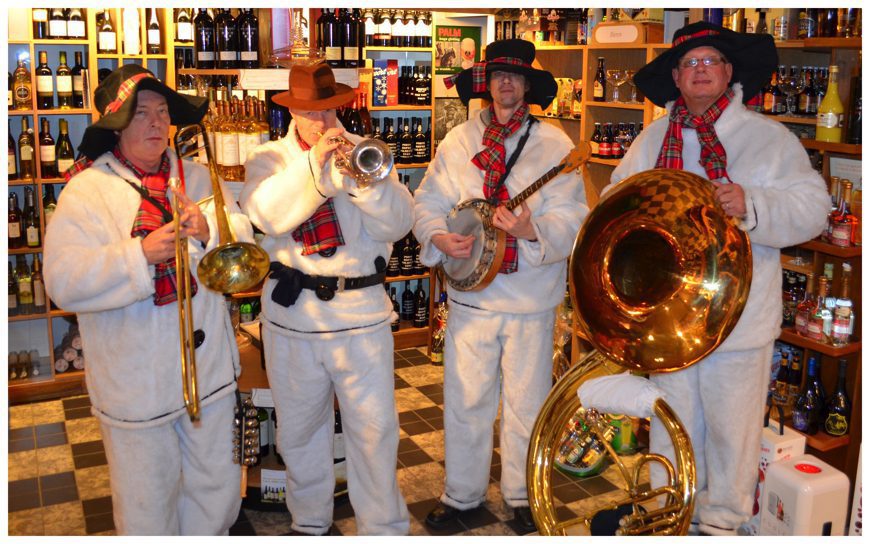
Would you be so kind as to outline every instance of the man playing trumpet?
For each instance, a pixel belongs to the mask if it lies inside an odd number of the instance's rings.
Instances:
[[[328,65],[293,66],[289,78],[289,91],[273,96],[275,103],[288,107],[293,118],[286,137],[257,148],[246,163],[246,183],[240,199],[243,210],[266,235],[262,245],[271,254],[271,274],[264,284],[262,299],[264,356],[278,419],[277,444],[287,466],[287,506],[293,517],[292,529],[305,534],[325,535],[332,525],[334,480],[332,453],[334,392],[341,407],[348,465],[348,487],[360,534],[406,535],[409,529],[408,511],[399,491],[395,469],[399,436],[393,389],[393,340],[390,326],[392,307],[383,287],[386,265],[393,244],[413,227],[413,198],[392,169],[382,183],[358,184],[351,172],[334,164],[341,137],[356,145],[361,139],[345,132],[336,118],[336,108],[353,100],[354,90],[336,81]]]

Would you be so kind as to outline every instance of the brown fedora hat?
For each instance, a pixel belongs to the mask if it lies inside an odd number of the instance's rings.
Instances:
[[[330,67],[324,63],[319,63],[314,65],[295,65],[291,68],[289,78],[289,90],[272,96],[272,101],[284,107],[315,111],[334,109],[353,100],[355,92],[353,88],[341,83],[337,83]]]

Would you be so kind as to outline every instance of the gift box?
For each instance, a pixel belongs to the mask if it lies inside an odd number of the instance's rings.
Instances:
[[[375,59],[373,62],[373,71],[372,80],[373,84],[372,101],[372,106],[394,106],[398,105],[398,60],[394,59]]]

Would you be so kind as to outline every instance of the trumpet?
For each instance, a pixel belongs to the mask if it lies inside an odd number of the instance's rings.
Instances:
[[[345,169],[351,172],[357,183],[360,187],[366,187],[374,183],[383,181],[388,175],[394,164],[393,156],[385,142],[372,138],[364,139],[355,145],[344,137],[335,136],[328,139],[329,143],[338,143],[342,145],[334,151],[338,156],[335,161],[335,166],[340,169]],[[352,148],[349,155],[343,148]],[[317,131],[318,136],[323,137],[323,132]]]
[[[231,230],[221,184],[205,130],[199,123],[178,128],[173,142],[178,159],[179,179],[172,180],[173,191],[178,192],[184,188],[184,171],[182,159],[199,153],[204,149],[211,181],[218,232],[218,245],[204,255],[197,266],[197,276],[202,284],[214,291],[227,294],[233,294],[249,290],[255,286],[265,277],[269,267],[269,257],[267,252],[254,243],[239,242]],[[175,247],[179,321],[179,332],[181,347],[181,368],[184,403],[191,421],[198,421],[200,412],[196,372],[194,330],[191,296],[187,238],[180,235],[181,228],[178,196],[174,200],[173,219],[175,226]]]

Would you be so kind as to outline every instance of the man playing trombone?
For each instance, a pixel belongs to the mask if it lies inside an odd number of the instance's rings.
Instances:
[[[45,279],[48,296],[63,310],[77,312],[84,349],[88,355],[86,381],[94,415],[99,419],[110,473],[115,530],[120,534],[201,535],[226,534],[237,517],[240,505],[240,469],[233,461],[233,427],[236,379],[240,369],[238,352],[223,296],[197,284],[196,262],[217,243],[216,213],[211,203],[202,209],[195,202],[213,194],[208,170],[186,160],[183,168],[167,144],[170,126],[197,123],[206,111],[206,99],[178,95],[140,65],[130,64],[113,71],[95,90],[94,102],[103,117],[86,129],[79,151],[85,156],[67,174],[68,183],[61,194],[45,239]],[[199,420],[194,424],[186,411],[182,392],[177,285],[175,254],[176,229],[169,200],[169,179],[180,179],[182,172],[186,187],[178,192],[180,233],[189,253],[196,354],[199,365],[198,390],[203,403]],[[252,240],[251,224],[236,210],[230,218],[240,238]]]
[[[397,485],[396,466],[399,431],[393,391],[393,340],[390,326],[392,307],[383,287],[386,265],[393,242],[405,235],[413,224],[413,200],[384,156],[384,180],[356,179],[350,164],[336,165],[337,148],[359,143],[360,137],[345,133],[336,118],[336,108],[353,100],[354,90],[335,81],[332,71],[325,63],[312,66],[293,66],[289,78],[289,91],[273,96],[274,101],[289,108],[293,118],[286,137],[259,147],[246,161],[246,182],[240,201],[243,210],[266,235],[262,245],[271,254],[271,275],[264,285],[262,300],[264,355],[278,420],[277,445],[287,465],[287,506],[293,517],[292,528],[299,533],[325,535],[332,526],[334,482],[332,446],[334,420],[333,391],[341,409],[348,464],[348,488],[359,534],[397,535],[409,532],[408,512]]]

